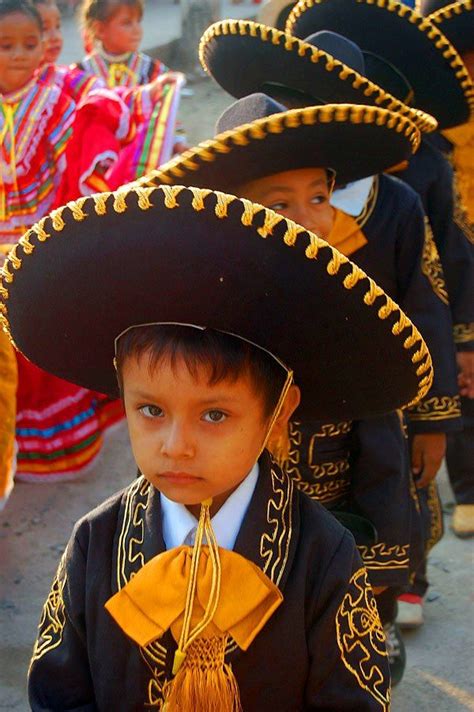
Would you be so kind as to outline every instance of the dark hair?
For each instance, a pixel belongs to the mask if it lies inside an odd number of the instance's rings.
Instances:
[[[116,361],[119,384],[122,391],[122,369],[126,359],[132,357],[139,359],[143,354],[148,353],[150,357],[149,366],[151,370],[155,369],[163,357],[167,357],[173,369],[178,359],[182,357],[192,377],[196,377],[200,365],[209,368],[209,384],[213,385],[227,379],[234,381],[244,374],[249,375],[257,391],[261,394],[264,405],[265,416],[269,417],[275,410],[283,388],[286,377],[284,369],[272,356],[261,349],[239,338],[217,331],[209,329],[204,330],[178,325],[153,325],[133,328],[120,337],[117,344]]]
[[[0,0],[0,18],[14,13],[18,13],[29,16],[38,26],[42,34],[43,31],[43,26],[40,14],[36,8],[29,2],[25,0]]]
[[[141,17],[144,11],[144,0],[84,0],[80,9],[80,20],[82,27],[91,32],[94,21],[106,21],[114,15],[120,7],[125,6],[138,8]]]

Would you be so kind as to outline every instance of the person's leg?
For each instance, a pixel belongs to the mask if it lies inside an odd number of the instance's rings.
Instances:
[[[474,399],[462,398],[462,410],[464,427],[463,431],[455,433],[449,435],[446,458],[448,472],[456,503],[452,523],[452,528],[457,537],[464,538],[474,536]]]

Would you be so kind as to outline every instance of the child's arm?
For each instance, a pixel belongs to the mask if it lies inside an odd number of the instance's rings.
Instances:
[[[311,611],[308,638],[310,665],[306,691],[306,701],[305,710],[337,710],[341,712],[388,712],[390,703],[390,689],[388,660],[385,647],[385,636],[379,618],[374,597],[364,568],[351,535],[346,531],[327,569],[318,591],[314,591],[314,604]]]
[[[94,692],[89,667],[86,643],[85,622],[85,583],[86,561],[77,539],[73,536],[62,559],[52,585],[50,593],[44,606],[28,675],[29,702],[33,712],[95,712]]]
[[[355,443],[352,449],[350,503],[351,509],[365,517],[374,525],[378,535],[377,543],[358,547],[373,587],[404,586],[408,584],[409,571],[410,517],[410,475],[408,463],[408,447],[399,413],[394,412],[389,414],[356,421],[354,425]]]

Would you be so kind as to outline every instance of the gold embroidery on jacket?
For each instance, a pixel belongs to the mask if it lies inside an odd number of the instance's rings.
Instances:
[[[66,620],[65,603],[64,605],[63,593],[67,578],[65,568],[66,551],[62,557],[48,596],[43,608],[38,630],[38,635],[35,643],[30,666],[36,661],[42,658],[48,652],[56,648],[61,644]]]
[[[301,449],[303,438],[298,422],[291,422],[289,426],[290,448],[288,459],[286,463],[286,472],[293,481],[298,489],[319,502],[326,503],[342,498],[348,492],[350,485],[349,478],[346,474],[349,470],[349,464],[347,459],[341,459],[335,462],[319,463],[313,463],[313,457],[316,438],[323,437],[324,429],[332,425],[322,425],[322,430],[314,434],[311,440],[308,455],[308,467],[311,471],[314,478],[320,480],[325,477],[333,477],[334,479],[324,482],[308,482],[301,474]],[[345,426],[352,426],[352,422],[348,422],[339,424],[341,432],[345,432]]]
[[[455,324],[453,328],[453,334],[455,343],[459,344],[462,343],[467,343],[474,340],[474,322],[464,323]]]
[[[360,214],[357,216],[356,221],[361,229],[363,228],[371,216],[375,208],[377,202],[379,191],[379,176],[375,176],[373,179],[372,185],[366,202]]]
[[[432,230],[426,217],[425,218],[425,237],[422,258],[422,271],[428,279],[434,292],[441,300],[445,304],[449,303],[447,291],[442,267],[437,248],[433,236]]]
[[[375,598],[369,584],[365,568],[360,568],[350,579],[348,590],[336,614],[336,620],[337,640],[343,664],[356,679],[360,687],[365,690],[381,705],[381,709],[386,712],[390,709],[390,687],[383,671],[387,656],[384,631],[380,621]]]
[[[370,570],[389,569],[399,569],[406,568],[409,564],[409,544],[388,546],[387,544],[382,542],[371,546],[358,546],[358,549],[364,562],[365,567]]]
[[[460,417],[461,413],[460,396],[436,396],[419,402],[408,410],[410,421],[434,421]]]

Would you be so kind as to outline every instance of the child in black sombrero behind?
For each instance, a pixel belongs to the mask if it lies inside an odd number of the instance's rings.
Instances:
[[[349,417],[355,413],[374,414],[398,407],[422,395],[431,383],[431,362],[425,344],[409,320],[372,280],[324,241],[261,206],[208,190],[162,186],[93,196],[58,210],[26,234],[4,268],[2,320],[18,347],[44,368],[113,395],[118,391],[113,359],[126,409],[133,451],[143,476],[77,523],[44,608],[29,674],[30,703],[33,710],[213,710],[221,712],[232,710],[388,710],[390,697],[384,636],[367,578],[351,535],[316,503],[298,491],[265,449],[270,435],[279,438],[296,406],[304,413]],[[33,303],[39,312],[34,335],[25,317]],[[65,279],[70,280],[70,296],[57,300]],[[303,355],[306,347],[316,355],[309,367]],[[124,254],[128,256],[126,280],[122,280]],[[258,264],[258,280],[248,277]]]

